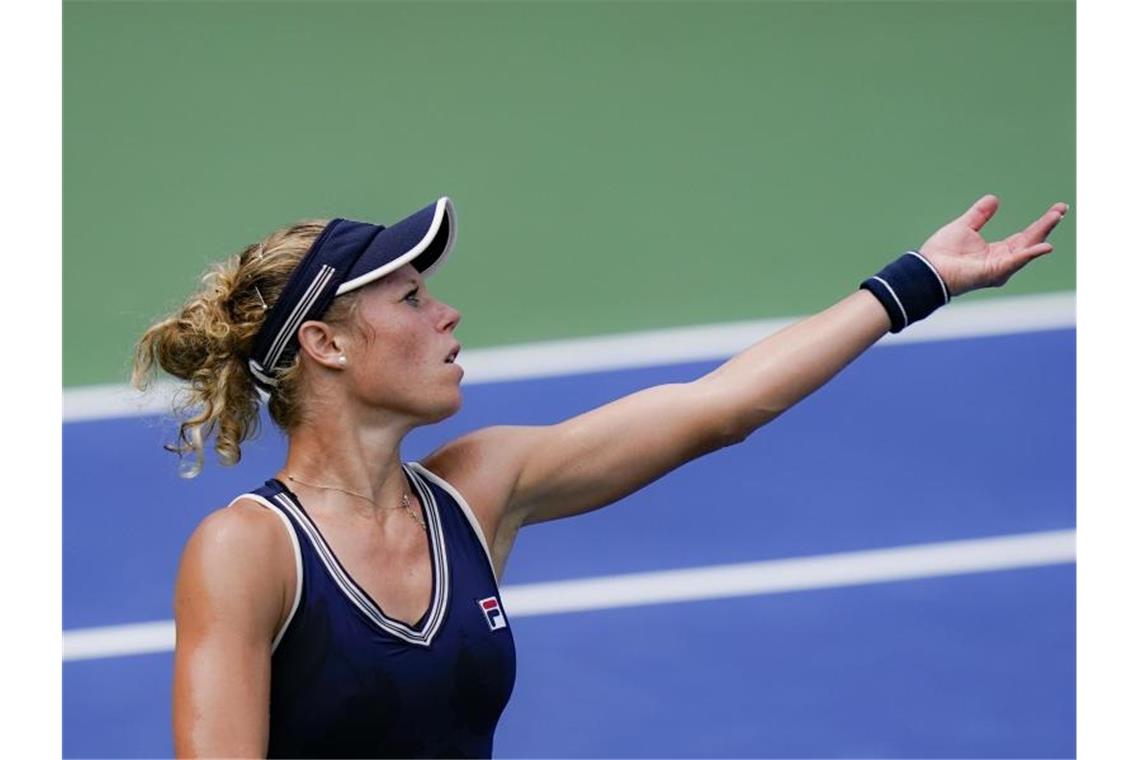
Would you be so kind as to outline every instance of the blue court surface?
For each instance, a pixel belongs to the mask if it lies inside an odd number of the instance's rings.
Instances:
[[[1068,757],[1075,756],[1075,564],[1062,560],[995,570],[758,594],[511,617],[518,653],[518,681],[495,740],[499,757]],[[503,579],[504,588],[539,583],[1068,530],[1075,527],[1075,330],[1062,330],[876,347],[824,388],[741,444],[691,463],[613,506],[585,516],[529,527],[521,533]],[[67,631],[171,619],[171,588],[182,544],[201,517],[269,477],[280,464],[284,444],[269,427],[236,469],[212,465],[194,482],[178,479],[172,456],[160,449],[173,433],[172,423],[151,417],[64,424],[64,626]],[[162,652],[66,661],[63,672],[65,757],[170,756],[171,653]],[[490,424],[550,424],[650,385],[694,379],[716,364],[702,363],[468,386],[460,415],[409,437],[403,458],[413,460],[460,433]]]

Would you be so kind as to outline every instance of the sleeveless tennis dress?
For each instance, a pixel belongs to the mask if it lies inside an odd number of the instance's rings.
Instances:
[[[428,534],[433,580],[430,608],[414,626],[389,618],[345,571],[294,494],[281,481],[271,480],[245,498],[253,498],[277,513],[290,530],[299,582],[292,612],[273,643],[268,757],[490,757],[495,727],[511,693],[515,678],[515,651],[512,633],[502,606],[485,539],[468,505],[452,486],[415,462],[404,465],[405,475],[419,497]]]

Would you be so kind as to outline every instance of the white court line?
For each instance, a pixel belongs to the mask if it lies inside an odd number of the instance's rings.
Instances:
[[[460,362],[465,371],[463,385],[725,359],[802,318],[794,317],[664,329],[614,335],[552,341],[462,351]],[[878,345],[884,346],[1075,327],[1075,295],[1072,291],[1042,295],[1014,296],[975,302],[955,302],[901,333],[887,335]],[[178,384],[172,382],[156,383],[150,393],[141,394],[124,385],[98,385],[65,389],[63,422],[71,422],[169,413],[171,397]]]
[[[155,622],[66,630],[64,634],[63,656],[65,661],[93,659],[174,651],[175,625],[173,619]]]
[[[666,603],[673,603],[791,592],[1069,563],[1076,561],[1075,530],[1062,530],[784,559],[573,580],[505,586],[501,591],[502,602],[511,618]],[[148,623],[70,630],[64,632],[63,660],[70,661],[172,651],[175,635],[173,620]]]

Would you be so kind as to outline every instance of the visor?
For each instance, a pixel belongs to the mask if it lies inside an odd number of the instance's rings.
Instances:
[[[362,287],[409,263],[426,277],[443,264],[454,244],[456,233],[455,213],[450,198],[442,197],[435,202],[395,223],[391,227],[337,218],[329,223],[296,268],[277,301],[269,311],[255,341],[248,365],[260,393],[265,399],[277,383],[277,370],[291,361],[297,350],[296,332],[301,323],[322,317],[335,297]]]

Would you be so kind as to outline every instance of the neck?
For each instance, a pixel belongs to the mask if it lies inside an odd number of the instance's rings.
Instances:
[[[403,494],[409,490],[401,467],[400,446],[408,429],[395,425],[364,428],[325,417],[320,425],[304,423],[291,433],[286,461],[277,478],[285,482],[290,475],[310,484],[343,489],[371,500],[374,509],[401,504]],[[367,508],[365,500],[340,494],[338,498],[329,498],[328,503],[343,503],[353,509]]]

